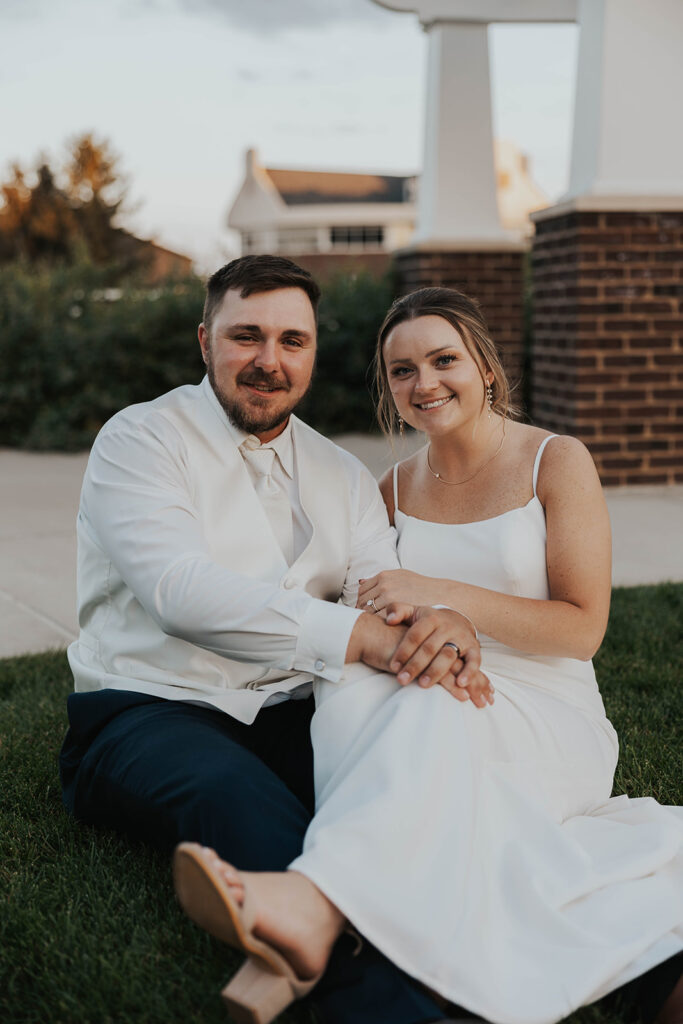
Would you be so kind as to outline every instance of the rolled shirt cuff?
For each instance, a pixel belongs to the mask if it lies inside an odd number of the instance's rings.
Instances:
[[[298,671],[311,673],[332,682],[338,682],[343,675],[346,653],[352,631],[358,618],[364,611],[339,604],[314,599],[310,603],[301,620],[295,652],[294,667]]]

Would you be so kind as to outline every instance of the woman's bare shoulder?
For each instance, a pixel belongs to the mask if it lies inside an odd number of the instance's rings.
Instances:
[[[547,438],[553,436],[551,431],[533,425],[511,420],[507,420],[505,426],[506,433],[517,449],[525,452],[536,452],[541,443]]]
[[[592,456],[584,443],[571,435],[556,435],[545,447],[540,464],[537,485],[537,492],[543,504],[550,495],[571,492],[576,494],[577,490],[592,492],[600,492],[601,488],[600,482]]]
[[[526,474],[526,468],[535,464],[542,445],[547,441],[541,453],[536,484],[536,492],[543,505],[549,495],[573,490],[577,485],[594,489],[599,482],[592,457],[584,444],[573,436],[554,433],[544,428],[512,421],[506,424],[510,448],[510,466],[516,467],[520,473]]]
[[[399,481],[399,487],[407,482],[417,467],[421,452],[419,451],[409,457],[397,463],[385,472],[379,480],[378,484],[388,512],[390,520],[393,524],[395,507],[394,496],[394,473],[398,473]]]
[[[590,455],[584,444],[576,438],[569,435],[556,434],[550,430],[532,425],[511,421],[506,424],[506,431],[513,444],[515,451],[524,457],[525,462],[529,456],[534,461],[542,443],[552,437],[552,441],[545,446],[542,455],[542,465],[547,466],[562,461],[563,457],[568,455],[575,459],[586,458],[590,459]]]

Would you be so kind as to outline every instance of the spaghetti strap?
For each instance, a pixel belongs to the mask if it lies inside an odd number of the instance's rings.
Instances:
[[[398,463],[395,463],[393,469],[393,489],[394,507],[394,511],[398,511]]]
[[[537,451],[533,468],[532,484],[534,497],[537,497],[537,482],[541,459],[544,449],[548,442],[559,435],[551,434],[542,441]]]

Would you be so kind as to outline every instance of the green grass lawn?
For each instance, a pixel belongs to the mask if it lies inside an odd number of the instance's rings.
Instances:
[[[62,809],[56,759],[66,728],[65,699],[72,686],[64,652],[0,661],[0,1021],[4,1024],[164,1024],[196,1022],[223,1024],[228,1020],[217,993],[241,958],[191,925],[175,904],[167,859],[116,837],[75,824]],[[680,742],[681,623],[683,619],[683,584],[616,590],[607,638],[595,662],[607,710],[621,737],[621,758],[614,791],[635,796],[652,795],[664,803],[682,803],[683,751]],[[572,1024],[617,1024],[618,1018],[589,1008],[570,1017]],[[309,1024],[309,1011],[296,1007],[279,1020]]]

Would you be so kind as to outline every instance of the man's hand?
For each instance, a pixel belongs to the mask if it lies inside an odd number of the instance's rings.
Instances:
[[[404,686],[417,679],[420,686],[428,687],[439,683],[459,700],[471,700],[480,709],[494,703],[494,689],[489,680],[481,671],[481,653],[473,626],[469,619],[453,610],[393,603],[387,607],[385,612],[388,624],[409,623],[409,627],[390,662],[390,670],[396,673],[399,682]]]
[[[346,663],[360,661],[381,671],[390,672],[389,665],[399,644],[409,629],[405,626],[398,624],[389,625],[384,619],[369,613],[364,613],[358,617],[351,634],[345,657]]]

